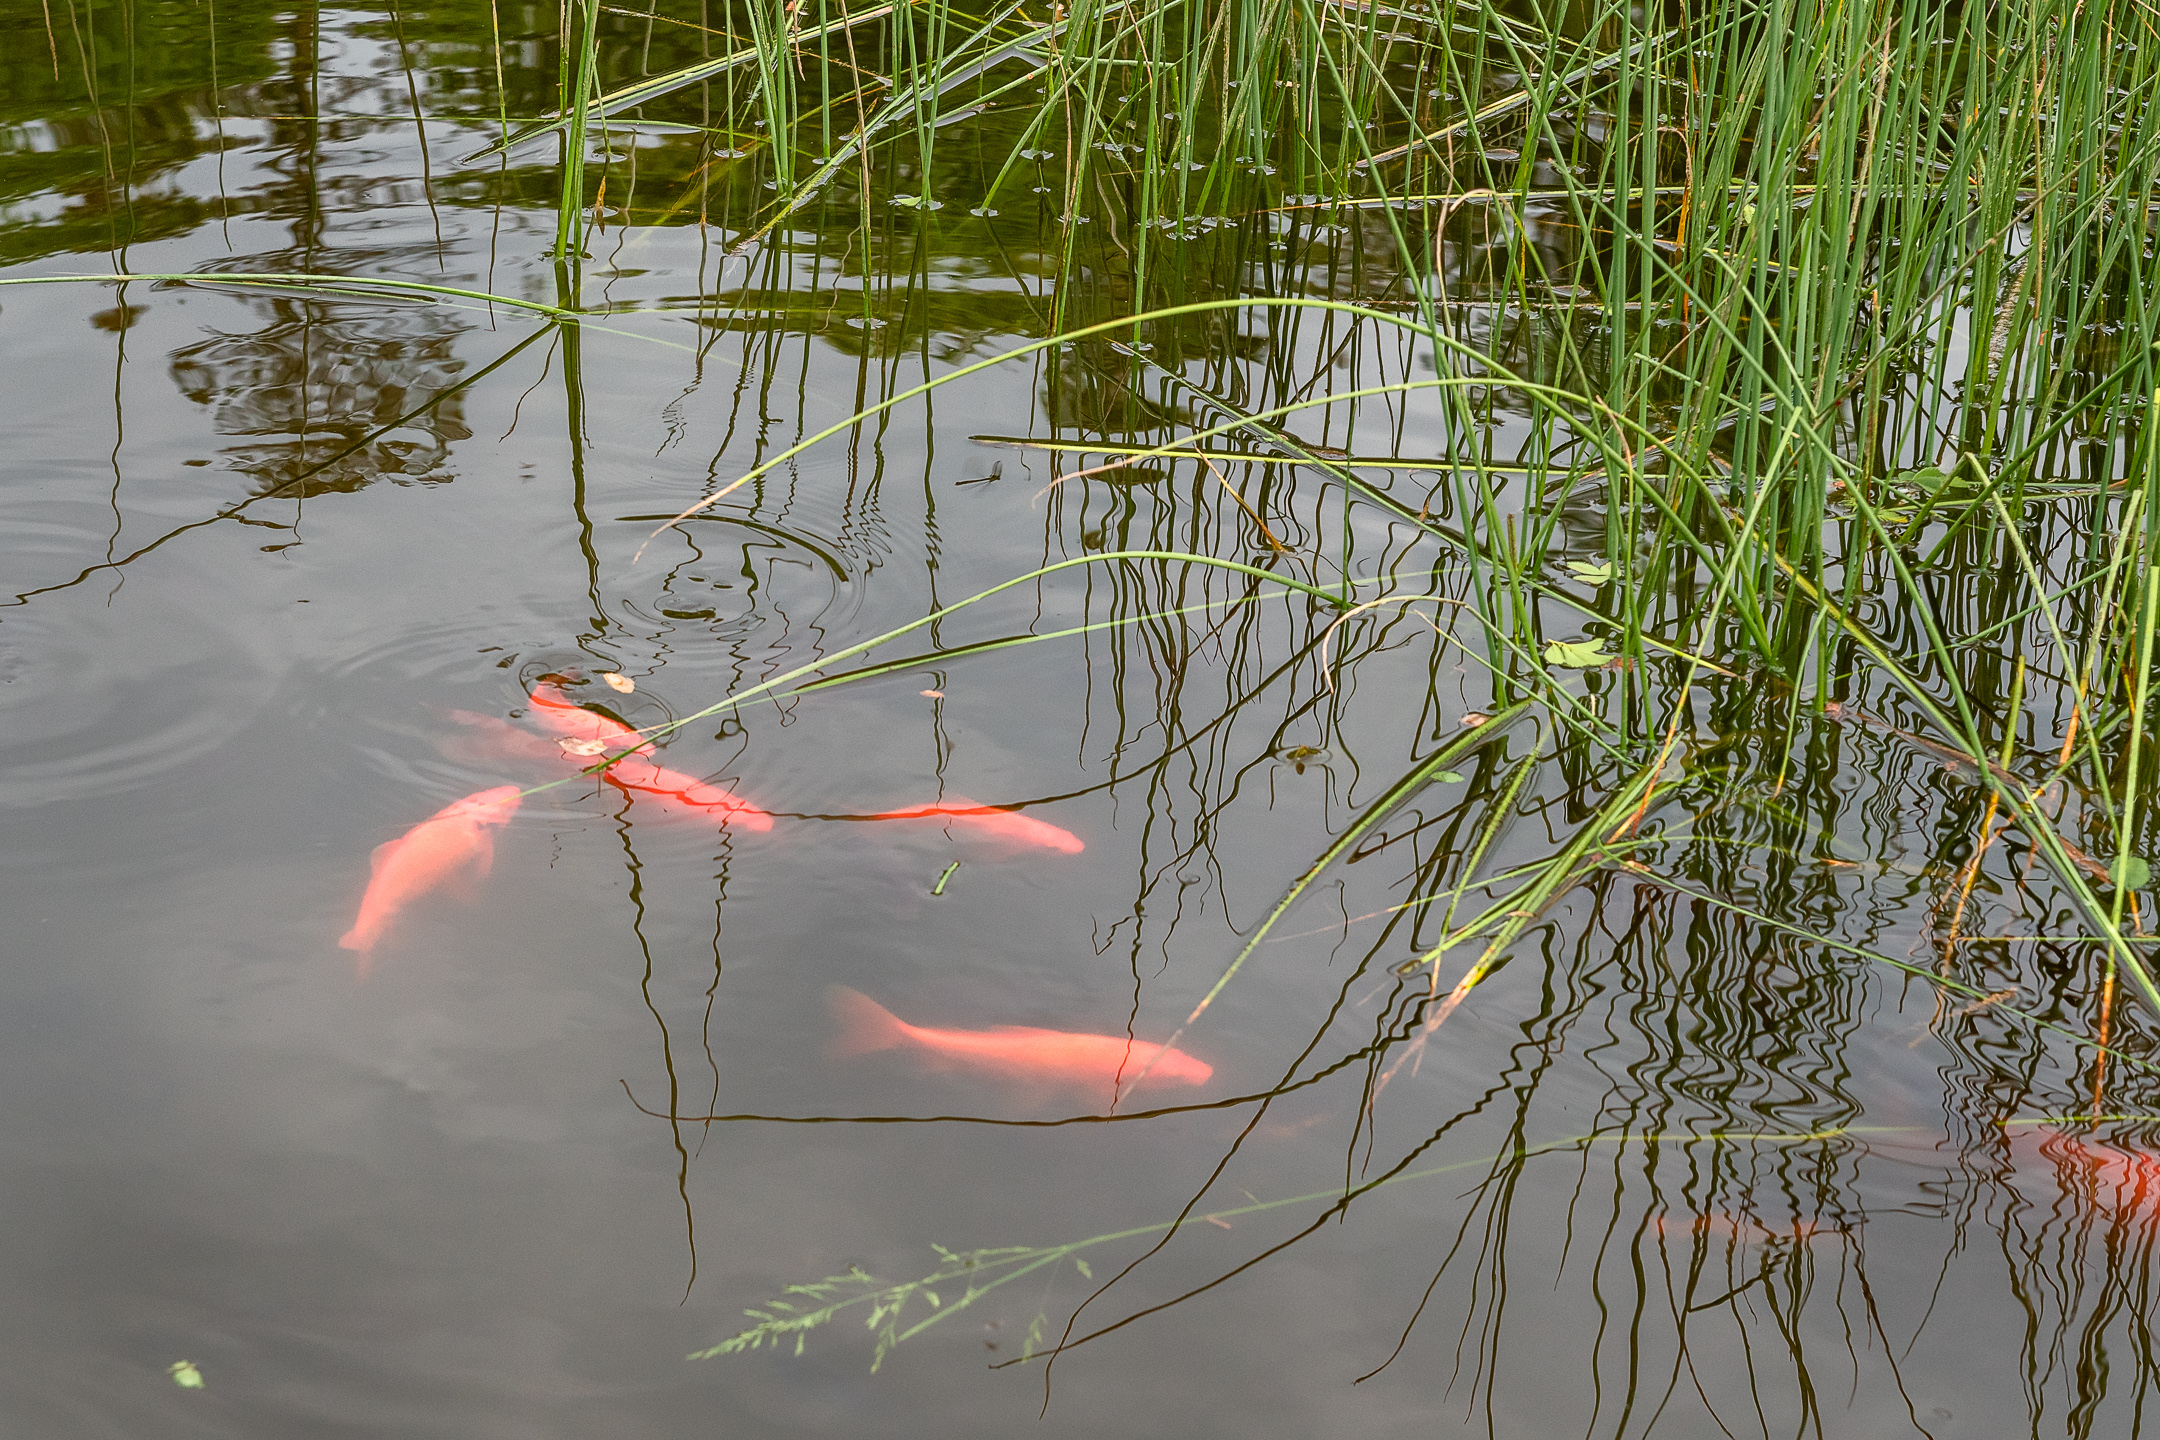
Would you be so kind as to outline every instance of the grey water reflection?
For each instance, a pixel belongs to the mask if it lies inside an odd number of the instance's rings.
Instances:
[[[995,112],[939,141],[937,215],[892,206],[889,154],[732,258],[768,204],[746,89],[722,83],[678,94],[650,130],[601,137],[585,265],[556,267],[548,147],[457,163],[555,98],[556,17],[533,6],[334,11],[74,2],[5,10],[0,236],[9,277],[82,271],[372,274],[588,309],[576,320],[495,304],[152,281],[8,288],[0,799],[9,809],[0,1064],[9,1093],[4,1411],[29,1431],[596,1433],[1006,1433],[1046,1402],[1045,1433],[2134,1434],[2153,1377],[2150,1135],[2137,1117],[2080,1136],[2026,1117],[2150,1111],[2150,1022],[2103,999],[2059,881],[1941,753],[1843,638],[1821,644],[1829,717],[1747,662],[1749,616],[1641,668],[1583,669],[1568,731],[1521,712],[1488,678],[1494,643],[1448,618],[1475,605],[1499,537],[1545,525],[1563,558],[1605,533],[1592,432],[1539,421],[1500,388],[1428,404],[1402,392],[1248,417],[1433,365],[1430,343],[1366,315],[1213,311],[1027,356],[876,414],[722,496],[750,468],[936,374],[1156,296],[1141,260],[1179,243],[1193,298],[1296,292],[1406,309],[1422,284],[1374,213],[1242,215],[1177,239],[1101,209],[1071,294],[1049,208],[964,218],[1013,129]],[[336,947],[376,845],[479,787],[564,779],[532,715],[539,676],[628,677],[613,717],[645,727],[823,661],[817,675],[670,735],[659,759],[774,812],[771,833],[666,818],[650,798],[585,777],[529,797],[473,900],[418,903],[364,986]],[[1447,333],[1529,377],[1602,376],[1605,313],[1576,302],[1580,235],[1507,230],[1471,203],[1429,217]],[[1934,615],[1870,614],[1909,654],[1924,618],[1948,628],[2019,776],[2047,780],[2076,683],[1992,555],[1963,536],[1934,575]],[[928,1027],[1026,1025],[1178,1044],[1214,1064],[1210,1090],[986,1081],[899,1050],[835,1056],[824,995],[837,984]],[[606,86],[690,62],[718,44],[708,10],[604,17]],[[883,814],[957,797],[1018,810],[1086,841],[1076,856]],[[2081,629],[2084,515],[2068,505],[2032,515],[2035,566]],[[1667,780],[1622,837],[1596,806],[1684,694]],[[1578,576],[1511,639],[1607,634],[1620,601]],[[865,656],[841,651],[1038,567],[1117,554],[1003,593]],[[1444,1028],[1433,1017],[1492,932],[1460,933],[1487,912],[1517,937]],[[2043,457],[2063,485],[2119,472],[2105,435]],[[2062,787],[2065,833],[2105,859],[2104,799]],[[1509,246],[1535,245],[1550,283],[1530,297],[1495,280]],[[1210,452],[1076,474],[1210,426]],[[1437,469],[1473,449],[1492,462],[1478,509]],[[1923,426],[1917,363],[1875,434]],[[1522,877],[1579,843],[1566,887],[1526,897]],[[1646,599],[1645,631],[1681,623],[1685,583]],[[184,1393],[164,1368],[186,1356],[209,1383]],[[756,1350],[684,1363],[736,1334]],[[1735,416],[1731,456],[1765,442]]]

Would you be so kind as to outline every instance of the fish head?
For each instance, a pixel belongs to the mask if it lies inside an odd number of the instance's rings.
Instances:
[[[1203,1085],[1209,1081],[1214,1070],[1211,1065],[1179,1050],[1170,1049],[1163,1052],[1153,1067],[1151,1074],[1168,1080],[1195,1086]]]
[[[447,812],[486,825],[502,825],[507,823],[519,808],[523,797],[520,788],[514,785],[503,785],[484,790],[463,798]]]

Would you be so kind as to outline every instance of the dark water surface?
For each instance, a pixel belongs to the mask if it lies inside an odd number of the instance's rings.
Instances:
[[[1459,555],[1308,470],[1243,464],[1231,475],[1283,548],[1190,462],[1049,484],[1086,463],[971,436],[1147,435],[1197,402],[1133,412],[1134,361],[1108,349],[1020,358],[896,407],[805,452],[639,552],[659,522],[858,407],[1050,331],[1058,230],[1021,206],[970,217],[976,142],[954,136],[934,215],[839,190],[733,261],[762,173],[714,159],[725,94],[679,96],[676,128],[594,140],[612,159],[573,326],[499,305],[128,281],[1,289],[0,851],[0,1419],[20,1436],[1599,1435],[2133,1434],[2154,1377],[2148,1179],[1999,1121],[2088,1104],[2091,1057],[2051,1032],[1938,1009],[1925,984],[1609,867],[1541,911],[1505,966],[1366,1104],[1425,1011],[1424,955],[1473,844],[1487,876],[1550,855],[1583,822],[1599,758],[1528,717],[1495,726],[1324,873],[1178,1043],[1215,1067],[1198,1091],[1150,1077],[1126,1095],[928,1067],[908,1052],[834,1056],[827,987],[854,987],[918,1024],[1170,1036],[1316,857],[1495,698],[1479,667],[1399,604],[1353,620],[1244,573],[1133,559],[1034,580],[826,672],[921,655],[887,674],[702,718],[663,757],[778,814],[769,833],[676,819],[588,780],[529,796],[472,893],[416,903],[359,979],[341,948],[375,848],[463,794],[563,773],[484,755],[458,711],[529,725],[524,686],[543,674],[630,676],[634,695],[583,687],[635,726],[682,716],[1041,566],[1103,549],[1199,551],[1335,588],[1345,545],[1370,593],[1460,595]],[[462,166],[497,130],[489,12],[54,7],[0,7],[0,275],[283,271],[388,276],[556,304],[552,143]],[[1687,772],[1741,778],[1763,808],[1663,814],[1657,870],[1801,927],[1929,968],[1929,905],[1980,823],[1981,791],[1884,727],[1820,722],[1786,791],[1752,740],[1788,697],[1747,673],[1699,681]],[[1063,1255],[963,1306],[964,1277],[911,1296],[897,1328],[956,1309],[880,1358],[867,1304],[755,1352],[690,1361],[786,1286],[861,1271],[896,1284],[935,1272],[941,1247],[1055,1246],[1172,1221],[1198,1196],[1189,1225],[1082,1314],[1075,1336],[1239,1274],[1059,1358],[1045,1416],[1042,1350],[1155,1230]],[[1191,242],[1212,286],[1388,297],[1390,252],[1373,234],[1260,219]],[[1246,317],[1214,377],[1252,392],[1416,372],[1430,354],[1378,326]],[[1307,438],[1369,455],[1435,454],[1439,415],[1408,401],[1297,419]],[[2079,1030],[2091,971],[2069,949],[2003,944],[1973,964]],[[873,814],[955,796],[1024,810],[1085,840],[1078,855]],[[555,14],[502,7],[508,115],[553,103]],[[1266,1095],[1273,1100],[1069,1127],[697,1121],[698,1116],[1064,1118]],[[697,34],[609,15],[610,53],[654,73],[696,56]],[[1967,933],[2002,933],[2024,877],[2009,840],[1990,859]],[[1120,301],[1106,240],[1073,319]],[[935,652],[1119,620],[1116,628],[963,656]],[[1414,511],[1431,476],[1369,471]],[[1295,280],[1269,267],[1312,245],[1337,258]],[[1595,548],[1603,512],[1581,497],[1566,524]]]

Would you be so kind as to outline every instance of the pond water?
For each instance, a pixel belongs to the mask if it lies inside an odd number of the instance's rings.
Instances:
[[[307,11],[153,3],[40,10],[11,0],[0,99],[0,278],[224,272],[395,277],[436,295],[114,279],[0,288],[8,405],[0,417],[0,982],[1,1413],[20,1434],[145,1435],[1599,1435],[2134,1433],[2155,1377],[2150,1209],[2160,1192],[2131,1122],[2095,1133],[2003,1121],[2144,1102],[2145,1017],[2113,1011],[2122,1060],[2095,1081],[2096,949],[2078,939],[1985,941],[1944,961],[1942,903],[1996,812],[1889,692],[1856,679],[1822,719],[1742,661],[1563,671],[1576,703],[1640,734],[1691,686],[1669,773],[1632,849],[1592,833],[1565,885],[1520,901],[1503,964],[1427,1030],[1484,936],[1419,969],[1444,934],[1577,841],[1618,783],[1617,753],[1498,688],[1451,620],[1474,581],[1431,513],[1451,413],[1408,392],[1296,414],[1290,444],[1373,458],[1353,499],[1325,466],[1174,458],[1076,476],[1132,447],[1291,397],[1432,373],[1432,343],[1371,314],[1221,311],[1005,360],[911,398],[923,382],[1131,305],[1130,229],[1060,227],[1054,195],[982,189],[1019,132],[993,117],[939,142],[936,208],[887,203],[921,180],[889,152],[741,249],[769,195],[753,117],[718,85],[678,94],[670,123],[597,134],[584,265],[555,262],[555,140],[468,159],[553,98],[556,16],[529,6]],[[1386,224],[1369,211],[1319,222],[1259,213],[1189,236],[1190,293],[1403,298]],[[493,860],[409,900],[364,959],[344,947],[378,848],[470,793],[553,783],[492,832]],[[575,773],[533,689],[664,734],[658,762],[770,812],[769,827]],[[1493,234],[1453,213],[1438,252],[1474,331],[1525,366],[1594,319],[1480,295]],[[1970,873],[1966,936],[2070,931],[2057,884],[2012,831]],[[1120,1062],[986,1061],[952,1033],[845,1044],[845,989],[929,1032],[1024,1026],[1110,1038]],[[2061,695],[1976,641],[1968,683],[2014,717],[2017,757],[2062,746]],[[609,84],[695,60],[710,32],[608,12]],[[1968,635],[2009,615],[1999,564],[1944,571],[1937,611]],[[1555,562],[1602,553],[1606,504],[1593,485],[1562,496]],[[1543,633],[1595,637],[1611,594],[1564,572]],[[688,1361],[760,1322],[844,1301],[829,1323]],[[1551,441],[1504,398],[1484,415],[1493,456]],[[1150,1062],[1171,1037],[1207,1074]]]

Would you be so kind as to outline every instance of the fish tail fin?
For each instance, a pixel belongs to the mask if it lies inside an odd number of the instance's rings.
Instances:
[[[847,987],[835,985],[826,991],[827,1007],[838,1028],[828,1050],[834,1058],[842,1058],[894,1048],[907,1041],[907,1027],[892,1013],[862,993]]]

